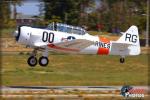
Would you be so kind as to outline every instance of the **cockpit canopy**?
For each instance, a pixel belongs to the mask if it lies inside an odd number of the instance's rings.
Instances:
[[[52,23],[48,25],[47,29],[56,31],[65,32],[72,34],[84,35],[86,32],[83,28],[70,25],[59,23]]]

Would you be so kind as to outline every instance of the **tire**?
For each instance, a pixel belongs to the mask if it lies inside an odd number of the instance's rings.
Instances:
[[[42,56],[42,57],[39,58],[39,65],[43,66],[44,67],[48,65],[49,61],[47,57]]]
[[[33,56],[32,56],[30,57],[29,57],[27,62],[29,66],[30,65],[31,67],[35,67],[33,66],[37,65],[37,58]]]
[[[124,63],[125,61],[125,59],[124,58],[120,58],[120,63]]]

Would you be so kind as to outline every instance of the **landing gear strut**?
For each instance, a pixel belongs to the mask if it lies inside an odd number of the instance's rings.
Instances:
[[[125,62],[125,58],[120,58],[120,63],[124,63]]]

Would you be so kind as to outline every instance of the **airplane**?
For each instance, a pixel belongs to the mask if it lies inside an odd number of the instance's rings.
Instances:
[[[28,65],[32,67],[36,66],[38,62],[40,66],[44,67],[48,65],[49,61],[48,56],[48,52],[51,51],[62,52],[66,53],[81,54],[88,54],[107,55],[117,55],[121,56],[120,59],[120,63],[124,63],[125,61],[125,57],[128,56],[139,55],[141,51],[140,48],[138,30],[137,26],[133,25],[125,32],[123,32],[121,37],[116,41],[112,41],[104,37],[103,37],[96,35],[94,36],[87,33],[86,30],[80,27],[65,24],[61,23],[54,23],[54,22],[49,24],[46,28],[37,28],[29,26],[18,26],[17,31],[13,32],[13,36],[14,36],[17,42],[27,46],[28,47],[33,48],[33,50],[30,56],[27,61]],[[42,55],[37,61],[37,51],[42,51]]]

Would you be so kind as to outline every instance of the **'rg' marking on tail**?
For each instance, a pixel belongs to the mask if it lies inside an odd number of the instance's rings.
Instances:
[[[125,41],[127,41],[135,43],[137,42],[137,35],[133,35],[128,33],[126,33]]]

